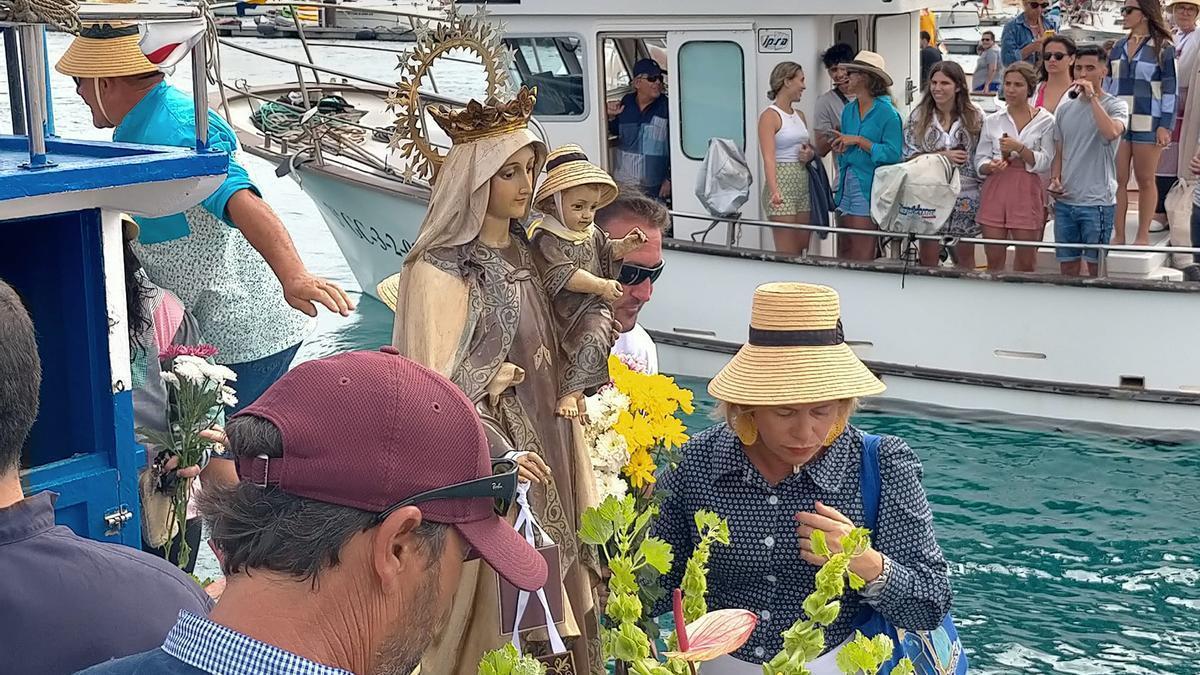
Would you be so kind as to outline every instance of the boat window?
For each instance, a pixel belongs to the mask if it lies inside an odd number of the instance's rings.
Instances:
[[[856,54],[860,49],[859,24],[857,19],[837,22],[834,27],[834,43],[843,43],[849,45]]]
[[[681,120],[680,124],[683,153],[690,158],[700,160],[704,158],[711,138],[725,138],[733,140],[741,149],[745,148],[745,131],[744,58],[741,47],[737,43],[724,41],[692,41],[681,46],[678,58]]]
[[[513,53],[513,60],[510,71],[514,80],[525,86],[536,87],[538,92],[534,115],[540,117],[565,116],[582,116],[585,112],[585,99],[581,60],[582,52],[580,39],[572,36],[548,37],[518,37],[505,39],[504,43]]]

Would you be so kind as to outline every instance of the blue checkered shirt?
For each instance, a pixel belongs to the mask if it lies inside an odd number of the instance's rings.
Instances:
[[[1128,104],[1130,113],[1128,130],[1134,140],[1151,139],[1137,134],[1154,134],[1159,127],[1173,131],[1176,111],[1177,87],[1174,46],[1165,43],[1157,56],[1151,40],[1145,40],[1131,59],[1127,54],[1128,38],[1122,38],[1114,46],[1109,55],[1109,76],[1105,82],[1105,90]]]
[[[348,671],[323,665],[254,639],[207,619],[182,610],[177,622],[168,634],[161,649],[169,655],[204,672],[225,675],[351,675]]]

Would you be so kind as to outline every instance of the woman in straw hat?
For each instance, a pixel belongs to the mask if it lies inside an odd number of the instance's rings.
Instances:
[[[863,610],[876,610],[897,626],[911,631],[937,628],[952,603],[946,563],[934,536],[930,507],[921,485],[922,467],[915,454],[901,438],[868,436],[847,422],[859,398],[881,393],[885,387],[858,359],[843,339],[837,293],[828,287],[796,283],[773,283],[760,286],[754,294],[749,341],[709,384],[708,392],[719,401],[724,422],[693,437],[684,447],[681,464],[661,477],[658,488],[668,493],[653,531],[672,545],[676,562],[663,587],[677,586],[694,543],[693,513],[704,508],[728,518],[733,545],[711,550],[707,600],[712,609],[733,608],[753,610],[760,620],[750,640],[729,658],[704,665],[707,674],[762,673],[761,665],[783,649],[782,632],[803,616],[802,601],[815,589],[815,573],[825,559],[814,552],[809,537],[820,529],[835,552],[843,535],[866,522],[861,466],[877,454],[879,481],[878,517],[870,548],[849,567],[868,583],[861,591],[847,590],[838,618],[825,630],[827,653],[808,667],[815,673],[836,673],[836,652],[854,631]]]
[[[860,51],[853,60],[843,65],[848,72],[850,95],[854,97],[842,110],[841,131],[831,131],[832,147],[838,154],[838,174],[841,178],[835,202],[842,227],[858,230],[877,230],[871,218],[871,194],[875,169],[879,166],[901,162],[903,143],[902,119],[891,101],[890,88],[893,80],[886,71],[884,59],[874,52]],[[877,241],[874,237],[847,236],[843,254],[851,260],[870,261],[875,258]]]
[[[523,478],[533,483],[528,495],[535,517],[559,547],[564,622],[559,627],[580,672],[602,672],[595,598],[599,569],[595,550],[578,542],[581,513],[596,502],[591,466],[577,421],[555,415],[563,362],[548,298],[521,221],[529,214],[536,178],[547,158],[546,146],[527,128],[536,95],[524,87],[512,101],[471,102],[465,110],[430,108],[436,122],[453,142],[438,172],[426,218],[400,273],[381,282],[378,294],[396,313],[393,342],[401,353],[446,375],[486,414],[495,419],[516,448]],[[511,639],[500,634],[498,580],[488,566],[473,562],[465,566],[448,625],[421,661],[425,675],[474,675],[483,652],[501,647]],[[545,630],[524,637],[546,643]]]
[[[563,356],[557,414],[566,417],[581,417],[585,414],[584,395],[590,395],[610,381],[607,362],[616,334],[611,303],[622,296],[622,287],[615,279],[621,268],[620,260],[648,240],[638,227],[614,243],[593,224],[595,212],[616,200],[617,186],[606,172],[589,162],[580,146],[571,144],[555,149],[547,158],[545,179],[535,195],[534,206],[545,215],[532,224],[529,231],[534,261],[542,275],[553,309]]]

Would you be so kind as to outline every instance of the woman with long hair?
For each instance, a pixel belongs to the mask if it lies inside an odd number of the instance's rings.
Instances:
[[[983,111],[971,101],[965,73],[954,61],[942,61],[932,66],[926,91],[921,101],[910,115],[905,130],[904,159],[908,160],[918,155],[935,153],[944,155],[960,169],[961,188],[955,208],[939,234],[949,237],[977,237],[981,231],[975,217],[979,208],[980,184],[977,170],[972,159],[978,144],[983,121]],[[938,241],[922,240],[919,245],[919,257],[921,265],[933,267],[939,265],[940,245]],[[975,244],[958,243],[955,248],[956,265],[965,269],[975,269]]]
[[[1162,151],[1170,142],[1175,121],[1177,86],[1173,37],[1165,22],[1160,0],[1126,0],[1122,9],[1123,23],[1129,34],[1117,42],[1109,54],[1109,73],[1108,92],[1130,103],[1130,120],[1117,155],[1118,192],[1112,244],[1126,243],[1126,217],[1128,209],[1128,185],[1131,167],[1138,186],[1138,227],[1134,244],[1148,245],[1151,220],[1157,205],[1158,195],[1155,174]]]
[[[834,201],[840,217],[840,226],[853,230],[876,230],[870,211],[870,199],[875,169],[879,166],[898,163],[901,159],[903,147],[903,125],[899,114],[892,102],[890,88],[892,80],[880,55],[867,51],[860,51],[853,61],[845,64],[849,79],[849,87],[855,99],[843,108],[840,132],[831,132],[833,150],[838,153],[839,188]],[[876,257],[877,241],[873,236],[846,236],[843,255],[851,260],[870,261]]]
[[[764,164],[764,209],[770,221],[795,224],[809,222],[810,206],[808,163],[815,157],[815,151],[810,142],[809,128],[803,112],[794,109],[806,88],[805,75],[800,65],[789,60],[776,65],[771,74],[768,96],[773,102],[760,115],[758,126],[759,142]],[[811,231],[777,227],[772,230],[776,252],[787,255],[801,255],[809,247]]]
[[[1055,151],[1055,117],[1043,108],[1032,106],[1030,102],[1036,83],[1037,73],[1029,63],[1019,62],[1007,67],[1002,81],[1006,106],[985,118],[974,162],[981,175],[985,176],[977,218],[986,239],[1011,239],[1017,241],[1041,241],[1044,233],[1046,196],[1042,175],[1049,171]],[[1007,261],[1007,245],[986,245],[985,252],[989,272],[1004,271]],[[1014,271],[1032,272],[1036,264],[1036,249],[1032,247],[1016,247]]]
[[[1077,47],[1073,40],[1063,35],[1056,35],[1045,40],[1042,49],[1039,70],[1040,80],[1034,102],[1035,106],[1044,108],[1053,113],[1057,107],[1067,96],[1074,78],[1074,66]]]

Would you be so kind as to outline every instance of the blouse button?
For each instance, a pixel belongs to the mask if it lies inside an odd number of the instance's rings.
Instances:
[[[767,610],[763,610],[760,615],[762,621],[767,622],[771,621],[771,613]]]
[[[775,541],[773,536],[767,536],[763,541],[764,545],[768,548],[773,548]]]
[[[777,496],[775,495],[770,495],[767,500],[770,505],[776,505],[779,501]]]
[[[765,577],[768,583],[774,584],[778,581],[775,575],[769,575]]]
[[[765,651],[763,647],[756,647],[754,650],[755,657],[760,658],[764,657]]]

